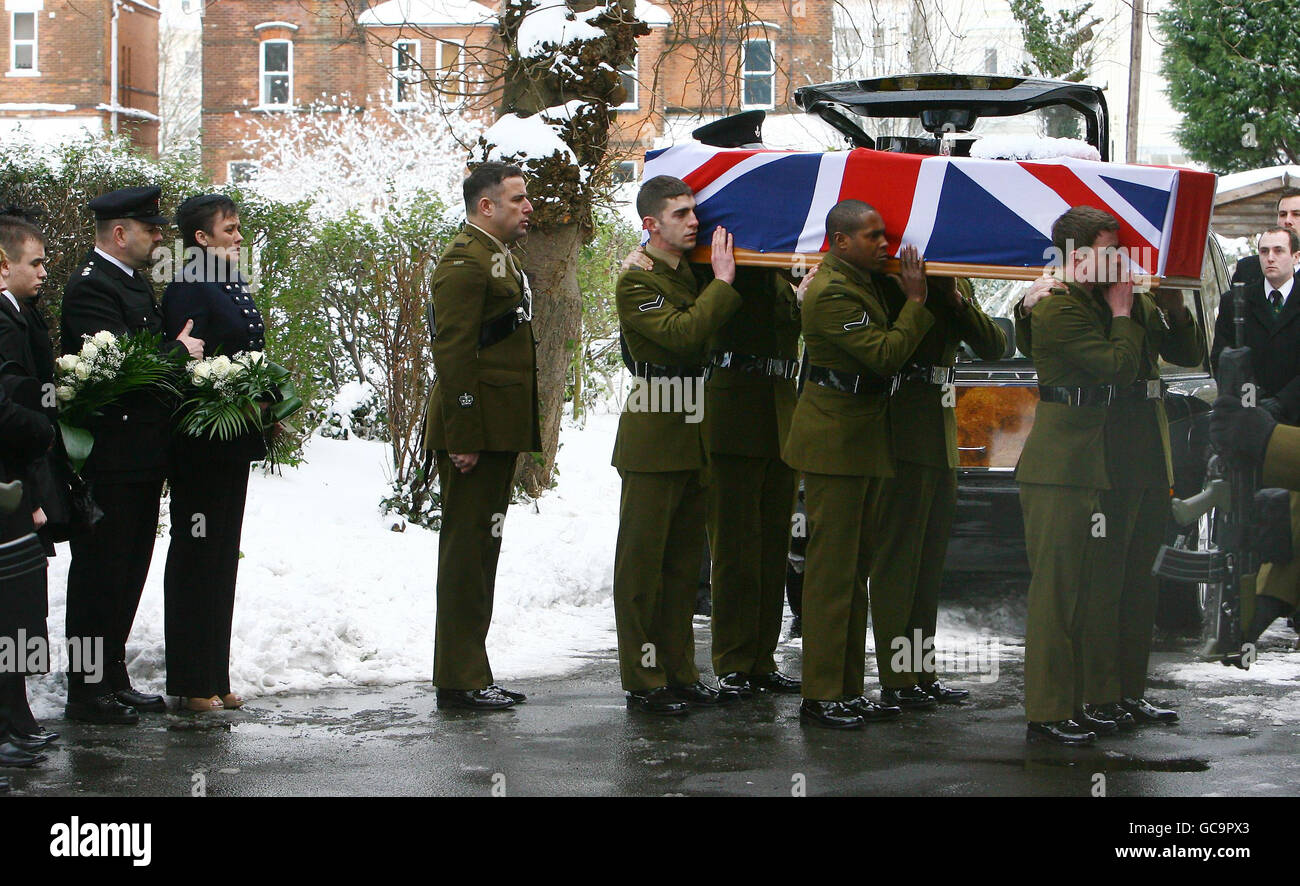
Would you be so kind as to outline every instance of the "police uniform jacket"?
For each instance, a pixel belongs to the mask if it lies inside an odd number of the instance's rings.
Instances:
[[[1142,370],[1145,339],[1142,322],[1126,317],[1113,317],[1097,286],[1085,288],[1071,282],[1066,292],[1045,299],[1034,307],[1030,317],[1031,354],[1040,386],[1089,387],[1104,385],[1133,385]],[[1111,488],[1106,462],[1106,406],[1080,406],[1041,401],[1016,469],[1016,479],[1022,482],[1099,489]]]
[[[715,279],[701,290],[688,262],[649,246],[646,251],[655,263],[652,270],[633,268],[622,272],[616,286],[616,305],[625,346],[633,363],[683,368],[688,372],[673,379],[652,379],[644,384],[636,378],[621,416],[611,464],[622,470],[649,472],[701,470],[706,464],[702,421],[693,420],[708,414],[695,370],[705,365],[710,337],[741,306],[741,295],[731,284]],[[694,417],[686,408],[686,389],[696,399]],[[652,392],[656,385],[666,394],[676,391],[671,397]]]
[[[436,329],[432,351],[438,377],[426,408],[425,449],[468,454],[483,451],[523,452],[541,450],[534,335],[528,322],[503,339],[481,349],[479,336],[483,325],[519,309],[532,310],[524,301],[524,278],[511,257],[484,232],[467,224],[442,254],[432,279]]]
[[[885,292],[899,285],[886,275],[869,273],[828,253],[805,295],[802,311],[802,329],[805,341],[805,360],[812,366],[881,379],[895,375],[911,358],[922,338],[935,323],[935,315],[923,306],[906,300],[891,321]],[[893,477],[888,418],[888,393],[849,393],[810,382],[803,387],[783,450],[783,459],[795,469],[822,474],[880,477]]]
[[[61,313],[61,349],[64,354],[80,352],[84,336],[106,330],[118,336],[145,331],[158,334],[163,332],[162,315],[151,284],[142,271],[131,276],[92,250],[78,270],[74,271],[64,290]],[[170,419],[174,405],[153,391],[136,391],[106,409],[91,429],[96,441],[83,473],[88,477],[112,478],[119,481],[160,478],[165,468]],[[182,343],[164,339],[161,348],[171,351],[185,351]]]
[[[166,287],[161,305],[165,339],[174,339],[192,319],[193,325],[189,335],[204,341],[204,358],[222,355],[233,357],[240,353],[265,350],[265,324],[248,286],[232,265],[220,280],[186,279],[174,281]],[[249,461],[263,458],[267,454],[263,434],[258,430],[229,441],[189,438],[182,441],[187,451],[187,458],[201,457],[238,461]]]

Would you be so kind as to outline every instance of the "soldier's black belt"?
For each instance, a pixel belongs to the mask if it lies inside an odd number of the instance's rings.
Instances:
[[[1039,393],[1041,401],[1073,406],[1090,407],[1104,407],[1110,404],[1115,396],[1115,386],[1111,385],[1084,386],[1072,387],[1039,385]]]
[[[902,370],[901,381],[917,381],[937,385],[949,385],[955,381],[955,367],[950,367],[920,364],[914,364]]]
[[[479,336],[479,350],[484,349],[502,341],[511,335],[521,326],[528,322],[528,318],[522,305],[503,315],[485,322],[481,326]]]
[[[1162,400],[1165,388],[1163,382],[1157,378],[1149,380],[1141,380],[1129,385],[1117,387],[1114,396],[1115,401],[1135,401]]]
[[[884,394],[889,397],[898,389],[900,375],[885,377],[867,374],[858,375],[811,364],[808,371],[808,381],[826,388],[852,394]]]
[[[645,362],[634,362],[630,364],[631,374],[644,378],[695,378],[704,375],[704,367],[696,365],[668,365]]]
[[[732,369],[744,373],[784,379],[792,379],[798,375],[799,367],[798,361],[743,354],[731,351],[712,351],[710,358],[711,367]]]

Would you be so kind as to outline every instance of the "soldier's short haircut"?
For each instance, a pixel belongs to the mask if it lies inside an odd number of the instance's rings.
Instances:
[[[867,214],[876,211],[874,207],[863,201],[855,199],[846,199],[835,204],[827,214],[825,223],[828,240],[838,232],[849,236],[861,229],[864,225]]]
[[[46,241],[44,234],[27,213],[17,206],[7,206],[0,210],[0,249],[9,256],[16,258],[22,255],[27,243],[33,240],[43,245]]]
[[[1260,238],[1266,234],[1281,233],[1288,235],[1289,245],[1289,250],[1291,253],[1300,252],[1300,233],[1293,229],[1282,227],[1272,227],[1261,232]],[[4,240],[0,240],[1,246]]]
[[[1075,206],[1063,213],[1053,224],[1051,231],[1052,242],[1063,258],[1072,250],[1080,248],[1093,246],[1100,234],[1107,231],[1119,232],[1119,222],[1108,213],[1090,206]]]
[[[238,208],[232,199],[222,194],[213,193],[189,198],[178,207],[174,222],[181,233],[183,242],[186,247],[198,247],[196,233],[201,230],[210,236],[214,235],[216,226],[219,221],[229,217],[238,215]]]
[[[660,175],[647,180],[637,194],[636,205],[639,218],[653,217],[658,218],[669,200],[683,196],[693,196],[693,191],[685,182],[678,178],[665,175]]]
[[[1285,187],[1279,194],[1276,208],[1281,209],[1281,202],[1286,199],[1300,197],[1300,188],[1292,187]]]
[[[475,214],[478,202],[484,195],[493,198],[497,190],[506,179],[516,177],[524,178],[524,173],[518,166],[496,161],[488,161],[478,165],[463,182],[463,195],[467,214]]]

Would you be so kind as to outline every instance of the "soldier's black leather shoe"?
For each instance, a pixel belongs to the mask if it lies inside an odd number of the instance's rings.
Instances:
[[[735,692],[742,698],[752,697],[754,690],[749,676],[741,672],[730,672],[721,676],[718,681],[719,689],[723,691]]]
[[[781,694],[801,694],[802,686],[801,681],[783,674],[778,671],[773,671],[766,674],[758,674],[750,676],[750,682],[756,689]]]
[[[15,768],[27,768],[47,760],[44,755],[33,753],[7,742],[0,744],[0,767]]]
[[[1074,721],[1084,728],[1093,731],[1099,736],[1105,736],[1117,734],[1120,729],[1115,721],[1090,715],[1087,710],[1088,706],[1085,706],[1084,710],[1077,712],[1074,717]]]
[[[11,735],[16,735],[28,741],[41,741],[47,744],[57,741],[60,737],[59,733],[46,730],[38,725],[35,731],[11,730]]]
[[[694,683],[687,685],[677,685],[668,687],[678,699],[692,704],[707,705],[722,705],[734,702],[740,699],[739,693],[729,690],[718,691],[700,681]]]
[[[858,713],[844,703],[836,701],[821,701],[805,699],[800,704],[800,720],[823,728],[844,729],[857,729],[862,727],[865,721]]]
[[[497,684],[492,684],[487,688],[493,689],[505,696],[512,699],[517,703],[521,703],[526,701],[527,697],[524,693],[509,690]]]
[[[1117,702],[1112,702],[1101,705],[1085,705],[1084,710],[1087,715],[1098,719],[1112,721],[1116,723],[1119,731],[1130,731],[1136,728],[1136,722],[1133,716]]]
[[[163,696],[138,692],[132,689],[114,691],[113,695],[120,704],[133,708],[138,712],[163,713],[167,710],[166,702]]]
[[[121,703],[112,692],[106,692],[100,695],[84,699],[68,699],[65,709],[65,717],[70,720],[101,725],[133,725],[138,722],[139,716],[135,708]]]
[[[863,696],[844,702],[844,705],[860,716],[866,722],[892,719],[901,715],[902,711],[900,707],[880,704]]]
[[[1125,698],[1120,701],[1123,708],[1132,714],[1137,723],[1168,725],[1179,722],[1179,716],[1175,711],[1156,707],[1144,698]]]
[[[439,708],[457,708],[484,711],[500,710],[515,706],[516,700],[491,687],[474,690],[452,690],[439,688],[437,692],[437,704]]]
[[[1090,744],[1095,741],[1096,734],[1072,720],[1067,720],[1044,722],[1029,722],[1027,729],[1027,741],[1049,741],[1068,746],[1073,746]]]
[[[882,688],[881,695],[882,704],[908,709],[921,709],[935,707],[936,699],[919,686],[915,685],[901,689]]]
[[[679,700],[678,696],[668,687],[659,687],[651,690],[629,691],[627,698],[627,705],[630,710],[638,710],[646,713],[669,716],[682,715],[688,713],[688,706],[686,702]]]
[[[2,739],[23,750],[30,752],[34,752],[51,744],[58,736],[54,733],[46,733],[53,738],[39,738],[31,737],[15,732],[11,732]]]
[[[10,781],[8,777],[0,777],[0,793],[8,793],[10,790]]]
[[[926,684],[918,684],[922,690],[928,694],[939,703],[959,703],[969,698],[970,694],[969,690],[953,688],[943,685],[939,680]]]

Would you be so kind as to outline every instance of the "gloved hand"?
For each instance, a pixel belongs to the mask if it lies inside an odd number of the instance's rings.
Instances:
[[[1215,399],[1209,423],[1209,435],[1212,446],[1219,452],[1226,455],[1236,454],[1262,463],[1269,440],[1277,423],[1276,419],[1263,408],[1248,408],[1243,406],[1238,398],[1225,395]]]
[[[1275,419],[1280,422],[1285,421],[1285,406],[1277,397],[1266,397],[1259,400],[1259,407],[1265,410]]]

